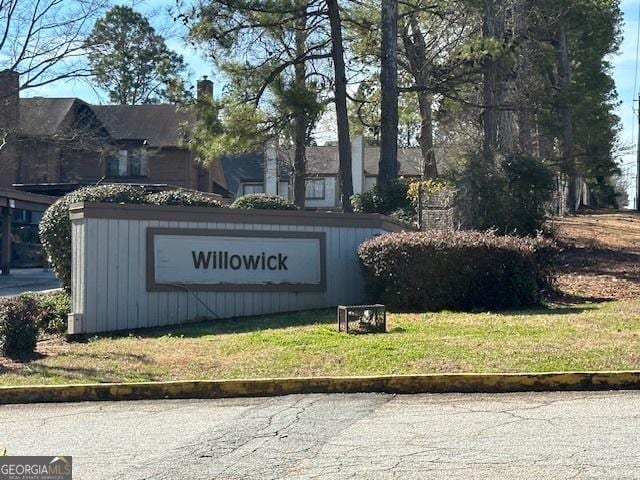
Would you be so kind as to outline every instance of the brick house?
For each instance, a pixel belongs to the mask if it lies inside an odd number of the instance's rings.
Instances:
[[[169,104],[147,105],[91,105],[77,98],[19,98],[18,73],[3,70],[0,74],[0,129],[5,132],[5,143],[0,152],[0,186],[38,193],[61,195],[82,186],[100,183],[128,183],[145,185],[157,189],[176,187],[212,192],[221,191],[216,179],[216,166],[204,167],[197,163],[192,153],[182,145],[182,136],[188,124],[195,121],[195,111]],[[205,78],[198,82],[198,95],[212,95],[213,83]]]

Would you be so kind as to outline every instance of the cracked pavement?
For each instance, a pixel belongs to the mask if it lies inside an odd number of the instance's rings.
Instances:
[[[640,392],[569,392],[561,393],[406,395],[367,394],[345,395],[304,395],[273,398],[19,405],[0,406],[0,452],[6,447],[8,455],[73,455],[74,479],[343,479],[347,478],[370,479],[635,479],[640,478]]]

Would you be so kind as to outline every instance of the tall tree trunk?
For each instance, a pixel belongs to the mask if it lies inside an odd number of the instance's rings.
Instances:
[[[397,36],[398,0],[382,0],[381,23],[381,106],[380,151],[379,170],[377,179],[379,185],[383,187],[394,181],[398,175],[397,149],[398,135],[398,97],[397,74]]]
[[[433,130],[433,125],[432,102],[430,95],[421,91],[418,95],[419,108],[421,119],[420,141],[421,153],[423,161],[423,168],[422,175],[428,179],[434,179],[438,177],[438,173],[434,149]]]
[[[297,114],[294,120],[294,133],[295,137],[293,169],[293,200],[294,204],[301,208],[305,207],[306,163],[306,150],[307,128],[307,120],[305,115],[301,114]]]
[[[514,114],[512,109],[505,108],[513,93],[513,83],[510,79],[509,68],[506,58],[503,57],[498,59],[497,64],[496,98],[497,118],[498,125],[497,130],[498,135],[497,142],[498,150],[504,155],[509,155],[513,153],[514,147]],[[512,30],[507,30],[507,25],[512,13],[512,2],[500,1],[496,12],[496,28],[495,35],[498,40],[506,42],[508,37],[512,37]]]
[[[402,24],[401,35],[412,76],[416,85],[425,86],[428,80],[428,74],[425,63],[426,55],[426,47],[425,40],[416,17],[412,15],[408,20]],[[438,175],[434,148],[432,102],[429,92],[419,90],[418,95],[419,112],[421,120],[420,135],[419,139],[423,163],[422,175],[426,178],[436,178]]]
[[[306,112],[302,111],[297,111],[293,120],[294,124],[294,145],[293,180],[293,203],[302,209],[305,205],[306,187],[306,148],[308,124],[308,117]],[[306,7],[303,7],[304,11],[297,23],[297,27],[295,32],[296,48],[296,56],[301,57],[306,49],[307,36],[306,25]],[[306,87],[306,66],[304,62],[298,62],[294,67],[296,88],[301,91]]]
[[[497,145],[498,130],[497,119],[497,95],[498,65],[497,61],[491,59],[487,59],[482,67],[483,79],[483,98],[484,110],[482,115],[483,133],[483,155],[486,166],[491,167],[495,167],[495,153]],[[484,0],[484,10],[482,31],[484,38],[495,38],[498,30],[497,25],[498,22],[496,0]]]
[[[498,85],[497,104],[499,109],[498,114],[498,140],[497,138],[498,150],[505,155],[509,155],[513,153],[514,147],[514,116],[512,111],[504,109],[504,104],[506,101],[510,90],[508,82],[499,81]]]
[[[527,106],[524,106],[519,110],[517,119],[518,121],[518,140],[519,150],[526,155],[533,155],[533,148],[531,132],[530,114]]]
[[[562,152],[562,162],[561,167],[562,171],[567,177],[567,194],[565,204],[566,213],[574,213],[576,209],[577,197],[577,175],[574,154],[574,143],[572,113],[569,101],[570,77],[569,54],[566,33],[563,26],[560,26],[556,39],[558,70],[558,85],[560,97],[560,116],[562,128],[561,144]]]
[[[531,101],[529,92],[532,74],[532,67],[529,55],[532,46],[529,33],[529,11],[530,5],[528,0],[516,0],[515,5],[515,22],[514,31],[517,42],[519,42],[524,53],[521,57],[520,64],[518,70],[517,79],[515,83],[516,97],[520,105],[517,115],[518,133],[518,148],[521,153],[531,156],[533,152],[532,133],[530,105]]]
[[[351,198],[353,194],[352,165],[351,150],[347,104],[346,78],[340,13],[337,0],[327,0],[332,40],[332,54],[335,77],[335,101],[337,124],[339,159],[340,177],[341,207],[343,212],[352,212]]]

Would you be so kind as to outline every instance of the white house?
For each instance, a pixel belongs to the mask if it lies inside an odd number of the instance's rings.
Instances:
[[[291,176],[294,150],[281,149],[269,144],[263,151],[237,155],[229,155],[222,158],[220,166],[226,183],[223,187],[234,197],[252,193],[265,193],[276,194],[291,199]],[[339,172],[338,146],[315,146],[306,148],[306,192],[305,207],[313,209],[331,209],[340,207]],[[364,145],[362,137],[355,137],[352,143],[352,170],[354,194],[369,190],[375,185],[378,172],[379,147],[369,147]],[[406,178],[419,178],[422,165],[422,156],[419,148],[400,148],[398,151],[399,175]]]

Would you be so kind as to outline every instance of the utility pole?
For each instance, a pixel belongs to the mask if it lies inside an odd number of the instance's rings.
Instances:
[[[639,104],[638,105],[639,110],[638,111],[638,136],[636,140],[637,142],[637,154],[636,177],[636,191],[635,206],[637,211],[640,211],[640,93],[638,99]]]

